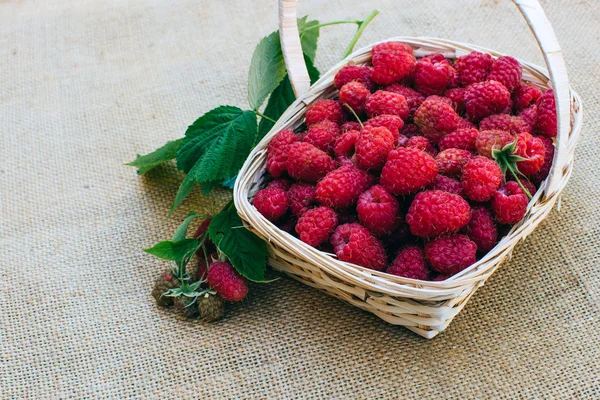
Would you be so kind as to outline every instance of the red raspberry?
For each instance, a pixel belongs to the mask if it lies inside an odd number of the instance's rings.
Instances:
[[[375,185],[361,194],[358,199],[357,208],[358,218],[363,225],[372,232],[377,235],[389,235],[394,231],[400,222],[401,218],[398,213],[399,209],[399,204],[397,199],[393,196],[381,185]]]
[[[415,113],[414,119],[415,123],[419,128],[422,134],[436,144],[445,135],[457,129],[459,117],[453,108],[448,104],[442,101],[428,98],[421,105]]]
[[[407,103],[409,108],[409,117],[412,117],[425,98],[420,93],[413,89],[399,84],[392,84],[387,86],[383,90],[399,94],[405,97]]]
[[[462,178],[461,180],[464,194],[472,201],[481,202],[487,201],[491,199],[503,180],[503,176],[501,168],[496,162],[481,156],[476,156],[465,164],[462,170]]]
[[[292,185],[288,191],[289,207],[293,215],[299,218],[313,206],[317,204],[316,197],[316,189],[313,185],[301,182],[297,182]]]
[[[436,58],[424,57],[416,63],[414,78],[414,83],[417,90],[421,93],[427,96],[432,95],[441,95],[445,91],[454,75],[453,69],[449,62],[440,55],[442,59]]]
[[[526,213],[528,199],[516,181],[509,181],[502,187],[497,190],[494,196],[491,204],[496,220],[502,224],[515,224],[522,220]]]
[[[399,253],[391,265],[387,268],[386,273],[412,279],[423,280],[428,280],[430,275],[430,270],[426,261],[424,252],[419,246],[408,246]]]
[[[536,104],[537,108],[537,129],[544,135],[548,137],[555,137],[557,134],[557,121],[556,106],[553,89],[548,90],[538,99]]]
[[[293,178],[307,181],[314,182],[320,179],[335,168],[335,163],[331,157],[326,153],[319,149],[309,143],[301,142],[292,143],[288,148],[288,157],[287,164],[288,174]]]
[[[217,261],[211,264],[208,271],[207,277],[210,287],[216,291],[219,296],[228,301],[240,301],[247,295],[248,289],[247,280],[236,271],[232,265],[228,262]]]
[[[414,67],[416,60],[414,56],[408,52],[385,49],[378,50],[377,46],[375,46],[372,51],[372,66],[373,64],[372,80],[376,83],[382,85],[387,85],[401,80],[410,76],[414,71]]]
[[[528,107],[536,102],[542,94],[541,89],[534,85],[530,84],[520,83],[514,90],[512,94],[513,105],[514,111],[520,111]]]
[[[385,43],[380,43],[372,47],[372,55],[377,55],[383,52],[389,52],[387,51],[396,52],[404,52],[412,55],[414,52],[413,48],[409,45],[405,43],[397,42],[383,42]]]
[[[328,173],[316,186],[316,195],[319,202],[324,205],[334,208],[345,208],[355,204],[360,194],[369,187],[372,182],[372,178],[369,174],[353,165],[343,165],[339,168]]]
[[[353,81],[346,84],[340,89],[339,96],[339,100],[342,105],[347,104],[354,111],[358,114],[364,113],[365,109],[365,104],[367,97],[371,94],[369,89],[361,83],[356,81]]]
[[[478,127],[477,126],[467,119],[463,118],[459,118],[457,129],[475,129]]]
[[[416,236],[426,238],[430,238],[438,236],[457,232],[468,223],[470,216],[470,206],[461,196],[438,190],[430,190],[417,193],[410,206],[406,217],[406,221],[410,227],[411,233]]]
[[[439,153],[436,157],[436,161],[438,165],[438,169],[439,173],[451,176],[459,176],[464,165],[473,157],[472,153],[466,150],[451,148],[452,149],[447,149]]]
[[[524,109],[519,113],[519,117],[521,117],[530,127],[535,128],[535,127],[537,123],[537,108],[536,104],[534,104],[529,107],[525,109]]]
[[[463,56],[459,57],[454,64],[454,66],[459,74],[461,83],[466,86],[476,83],[485,81],[494,63],[494,60],[491,55],[475,51]]]
[[[529,134],[529,133],[525,132],[518,134],[518,142],[516,148],[516,154],[528,160],[526,161],[521,161],[516,163],[518,170],[525,175],[533,175],[538,172],[544,163],[546,149],[542,140]]]
[[[447,90],[444,94],[444,96],[452,101],[455,106],[455,110],[460,113],[464,112],[465,106],[465,98],[466,88],[454,88]]]
[[[364,66],[360,66],[348,65],[340,69],[336,74],[334,78],[334,84],[337,89],[340,89],[349,82],[356,81],[361,83],[370,90],[372,88],[373,84],[371,77],[372,72],[371,68]]]
[[[305,115],[305,121],[307,126],[309,127],[325,120],[329,120],[339,125],[344,122],[344,117],[342,108],[338,101],[326,99],[324,100],[318,100],[307,108]]]
[[[311,126],[304,136],[303,141],[311,144],[322,151],[329,153],[333,151],[333,147],[339,135],[339,129],[337,124],[328,120],[323,121]]]
[[[400,134],[406,136],[407,138],[411,138],[415,136],[419,135],[419,131],[418,127],[414,124],[405,124],[401,130],[400,129]]]
[[[429,186],[429,190],[439,190],[458,195],[462,196],[462,186],[460,181],[444,175],[437,175],[433,183]]]
[[[336,142],[334,148],[334,152],[336,159],[340,164],[344,164],[348,162],[352,162],[355,152],[355,148],[356,142],[360,136],[360,132],[356,130],[350,130],[339,137]]]
[[[491,213],[485,206],[473,206],[471,210],[471,217],[469,222],[465,228],[465,232],[470,239],[476,244],[479,251],[483,253],[486,253],[494,247],[498,238],[498,231]]]
[[[381,271],[386,267],[387,261],[387,257],[385,251],[381,242],[364,227],[357,223],[339,225],[331,237],[330,241],[339,260],[356,264],[374,270]]]
[[[268,187],[258,191],[254,197],[253,204],[259,213],[272,222],[276,221],[282,217],[287,212],[289,201],[287,193],[283,189],[275,187]]]
[[[382,185],[392,193],[396,195],[400,194],[405,195],[416,191],[432,183],[438,171],[437,165],[434,159],[428,154],[420,150],[412,148],[400,148],[391,151],[381,173],[380,181]]]
[[[300,239],[311,246],[316,247],[329,240],[329,238],[338,224],[338,218],[336,213],[331,208],[322,206],[307,211],[300,217],[296,226],[296,231],[298,234]]]
[[[382,114],[367,120],[364,124],[365,127],[383,127],[388,129],[392,134],[396,141],[399,137],[399,133],[400,129],[404,126],[404,123],[400,117],[393,115]]]
[[[494,80],[499,82],[505,86],[508,91],[512,92],[520,84],[522,76],[522,66],[515,58],[508,56],[503,56],[498,58],[497,58],[493,65],[487,78],[489,80]]]
[[[515,141],[517,137],[509,132],[501,130],[482,130],[477,137],[476,142],[476,148],[479,155],[492,159],[492,149],[502,149],[506,145]]]
[[[468,128],[466,129],[459,129],[446,135],[439,141],[438,146],[441,151],[452,148],[460,149],[465,150],[472,152],[476,152],[476,145],[475,147],[476,140],[479,134],[479,130],[472,128]]]
[[[523,132],[531,132],[531,127],[521,116],[513,116],[506,114],[493,114],[481,120],[479,127],[480,130],[495,130],[493,129],[507,131],[513,134],[517,134]]]
[[[408,117],[408,105],[404,97],[396,93],[388,92],[383,90],[379,90],[369,96],[366,101],[365,108],[369,117],[372,117],[383,114],[395,115],[404,120]]]
[[[281,179],[276,179],[268,183],[267,187],[273,187],[281,189],[287,192],[289,189],[291,185],[291,181],[287,180],[289,179],[279,178]]]
[[[487,81],[473,84],[467,87],[465,94],[465,106],[467,114],[472,121],[478,121],[487,116],[492,114],[499,113],[509,106],[510,102],[510,92],[500,83],[496,81]]]
[[[537,138],[543,142],[545,149],[544,158],[544,162],[539,171],[529,178],[537,185],[541,184],[541,182],[545,180],[549,173],[552,164],[554,153],[554,147],[553,143],[551,139],[543,136],[537,136]]]
[[[434,270],[443,274],[453,275],[465,269],[476,262],[477,245],[465,235],[458,234],[456,235],[440,237],[425,244],[425,255],[431,266]]]
[[[366,170],[380,170],[385,164],[388,154],[394,148],[394,138],[388,129],[381,127],[365,127],[360,133],[355,145],[356,158],[358,166]]]
[[[267,166],[267,170],[272,177],[277,178],[287,171],[287,154],[288,146],[298,140],[297,136],[290,130],[282,130],[274,136],[268,146]]]
[[[345,123],[340,126],[340,133],[342,134],[352,130],[361,131],[362,127],[359,122],[351,121],[350,121]]]
[[[425,152],[433,157],[437,155],[438,151],[431,143],[428,139],[422,136],[412,136],[407,142],[405,147],[413,148],[418,149]]]

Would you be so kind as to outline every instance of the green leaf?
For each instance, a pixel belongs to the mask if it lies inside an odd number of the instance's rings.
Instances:
[[[262,104],[266,98],[279,84],[283,79],[286,73],[285,65],[281,48],[280,40],[278,32],[276,31],[263,38],[254,51],[251,61],[248,78],[248,101],[251,108],[257,110]]]
[[[220,182],[218,180],[214,180],[214,181],[203,182],[202,185],[202,194],[205,196],[209,194],[214,188],[219,186]]]
[[[298,29],[300,34],[302,49],[304,53],[313,63],[316,55],[318,40],[320,32],[320,28],[312,28],[320,23],[316,20],[312,21],[307,21],[308,16],[301,17],[297,21]]]
[[[186,239],[169,241],[163,241],[158,243],[154,246],[144,251],[157,257],[164,260],[169,260],[176,261],[183,260],[188,255],[196,250],[198,246],[198,240],[191,238]]]
[[[239,273],[250,280],[260,282],[265,280],[264,275],[266,267],[266,260],[268,253],[266,243],[256,235],[245,228],[234,206],[227,207],[212,219],[209,229],[209,238],[216,244],[220,251],[226,255]]]
[[[156,150],[148,154],[142,156],[138,155],[135,160],[124,165],[136,167],[138,175],[142,175],[156,167],[162,163],[171,160],[175,158],[177,150],[183,139],[180,139],[168,142],[164,145]]]
[[[263,112],[263,114],[277,121],[280,117],[295,100],[296,99],[289,79],[286,74],[284,79],[271,95]],[[258,137],[257,141],[260,141],[264,136],[273,127],[274,123],[261,117],[258,130]],[[313,64],[309,57],[305,54],[305,59],[312,84],[320,78],[320,73]]]
[[[195,212],[191,211],[181,224],[179,225],[174,234],[172,238],[173,241],[184,239],[186,236],[189,225],[194,219],[198,217],[198,216]]]
[[[195,179],[191,175],[187,175],[184,179],[180,185],[173,204],[169,213],[170,216],[174,211],[183,201],[189,194],[196,183]]]

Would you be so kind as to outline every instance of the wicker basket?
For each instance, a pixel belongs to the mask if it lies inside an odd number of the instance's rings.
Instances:
[[[562,54],[549,21],[537,0],[514,0],[536,37],[544,55],[550,73],[541,67],[520,60],[523,66],[523,80],[544,87],[553,87],[557,103],[559,128],[553,165],[549,176],[529,204],[525,218],[500,240],[496,247],[475,264],[445,281],[439,282],[420,281],[386,274],[337,260],[335,255],[321,252],[278,228],[257,212],[250,202],[257,190],[261,188],[265,175],[266,149],[271,138],[282,129],[295,128],[302,123],[304,113],[308,105],[321,98],[334,96],[337,92],[332,83],[336,72],[347,64],[363,64],[369,61],[371,46],[358,50],[326,73],[311,88],[302,55],[296,24],[296,0],[280,0],[280,27],[282,46],[289,75],[298,98],[282,116],[249,156],[239,174],[234,191],[234,201],[240,215],[249,228],[269,243],[269,264],[274,268],[298,280],[369,312],[392,324],[402,325],[426,338],[432,338],[445,329],[479,287],[485,282],[511,253],[515,246],[529,234],[549,213],[557,201],[571,174],[575,146],[581,129],[582,113],[581,99],[569,86]],[[385,41],[399,41],[410,44],[418,57],[433,53],[442,53],[448,58],[455,58],[475,50],[486,52],[497,58],[503,54],[472,45],[434,38],[394,37]]]

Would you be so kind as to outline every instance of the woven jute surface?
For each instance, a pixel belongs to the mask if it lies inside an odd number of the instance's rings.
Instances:
[[[581,94],[587,112],[573,176],[563,195],[560,213],[555,210],[478,293],[446,331],[430,342],[286,278],[269,285],[254,285],[246,302],[230,308],[225,320],[211,325],[181,321],[155,306],[149,292],[153,279],[166,265],[140,250],[168,237],[188,210],[213,212],[228,198],[225,190],[203,199],[197,191],[172,218],[166,215],[181,177],[173,167],[160,168],[142,179],[123,163],[181,135],[195,118],[221,103],[245,107],[246,71],[256,42],[276,27],[275,1],[132,0],[128,1],[0,1],[0,398],[147,398],[579,398],[600,398],[599,290],[600,286],[600,182],[599,101],[600,7],[596,1],[544,1],[544,5],[562,43],[573,87]],[[382,10],[358,45],[396,35],[429,35],[475,43],[542,64],[536,44],[514,6],[506,1],[374,1],[370,2],[302,0],[299,12],[324,21],[365,16],[373,7]],[[322,72],[339,59],[354,30],[353,26],[324,28],[316,63]]]

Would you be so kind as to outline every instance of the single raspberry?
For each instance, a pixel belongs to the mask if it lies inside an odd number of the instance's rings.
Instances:
[[[451,176],[460,176],[463,166],[473,157],[472,153],[466,150],[451,148],[438,153],[435,159],[438,165],[438,170],[440,174]]]
[[[542,93],[541,89],[536,86],[532,84],[520,83],[514,90],[512,94],[513,105],[513,109],[518,112],[526,108],[535,103],[541,97]]]
[[[537,108],[537,122],[536,127],[542,134],[548,137],[555,137],[557,134],[557,121],[556,106],[553,89],[548,90],[538,99],[536,104]]]
[[[287,212],[289,199],[287,193],[282,189],[274,187],[268,187],[258,191],[254,197],[253,204],[257,211],[270,221],[273,222],[279,219]]]
[[[222,298],[214,294],[206,293],[205,295],[197,297],[197,306],[199,314],[199,319],[206,322],[210,322],[215,321],[221,318],[224,314],[224,302]]]
[[[386,267],[387,261],[387,256],[384,248],[381,242],[366,228],[357,223],[339,225],[331,237],[330,241],[339,260],[356,264],[366,268],[381,271]]]
[[[341,89],[345,85],[350,82],[354,81],[362,83],[366,87],[370,90],[373,85],[371,78],[372,71],[370,67],[362,66],[348,65],[340,69],[336,74],[334,78],[334,84],[337,89]]]
[[[316,190],[317,200],[323,205],[334,208],[345,208],[355,204],[360,194],[370,186],[372,182],[372,177],[364,171],[351,164],[346,164],[328,173],[321,181],[317,183]]]
[[[431,101],[436,101],[445,103],[452,107],[452,108],[456,110],[456,105],[450,98],[442,96],[436,95],[431,95],[427,97],[426,100]]]
[[[339,94],[339,100],[342,105],[346,104],[354,110],[358,114],[364,113],[365,109],[365,104],[367,97],[371,94],[369,89],[361,83],[356,81],[353,81],[346,84],[340,89]]]
[[[195,318],[198,314],[198,310],[195,298],[186,296],[179,296],[173,298],[173,312],[179,316],[185,318]]]
[[[471,210],[471,217],[464,230],[467,236],[476,244],[479,251],[483,253],[486,253],[494,247],[498,238],[498,231],[491,212],[485,206],[473,206]]]
[[[423,249],[417,246],[408,246],[400,252],[385,272],[390,274],[417,280],[428,280],[430,275],[430,270],[427,263]]]
[[[152,291],[152,295],[155,299],[158,305],[164,307],[168,307],[172,306],[174,302],[174,298],[169,296],[165,296],[165,293],[171,289],[177,288],[181,285],[179,281],[170,269],[161,273],[154,283]]]
[[[538,105],[534,104],[527,108],[520,111],[518,116],[522,118],[531,128],[532,131],[536,126],[537,122],[537,106]]]
[[[301,142],[292,143],[288,148],[288,154],[287,167],[288,173],[292,178],[299,179],[311,182],[315,182],[320,179],[335,168],[335,163],[331,157],[326,153],[319,149],[309,143]]]
[[[497,190],[491,202],[491,206],[497,221],[502,224],[515,224],[522,220],[526,213],[528,199],[516,181],[509,181],[502,187]]]
[[[414,136],[409,138],[407,142],[405,147],[413,148],[418,149],[425,152],[433,157],[434,157],[438,154],[437,150],[428,139],[422,136]]]
[[[329,238],[338,224],[338,216],[331,208],[322,206],[309,210],[300,217],[296,226],[296,231],[298,234],[300,239],[311,246],[316,247],[329,240]]]
[[[216,247],[214,243],[210,239],[206,233],[213,218],[205,218],[202,222],[198,227],[192,237],[198,239],[199,243],[204,237],[204,247],[209,255],[215,251],[216,251]],[[203,249],[200,249],[195,253],[199,256],[204,256],[204,252]]]
[[[446,236],[437,238],[425,244],[425,252],[426,258],[429,262],[432,268],[438,272],[445,274],[453,275],[465,269],[474,263],[476,259],[477,245],[465,235],[461,234]]]
[[[364,226],[376,235],[389,235],[395,230],[401,220],[399,213],[399,206],[398,200],[393,196],[381,185],[375,185],[361,194],[358,199],[357,208],[358,217],[363,226]]]
[[[441,95],[445,91],[454,75],[453,69],[449,62],[440,55],[441,59],[438,57],[424,57],[416,63],[414,77],[414,83],[417,90],[425,96],[434,95]]]
[[[247,279],[240,275],[229,262],[222,261],[218,261],[211,264],[208,271],[208,282],[211,288],[215,290],[219,296],[228,301],[241,301],[247,295],[248,289]]]
[[[438,146],[441,151],[452,148],[466,150],[472,152],[476,152],[476,140],[479,134],[478,130],[474,128],[468,128],[464,129],[458,129],[446,135],[439,141]]]
[[[359,122],[354,121],[350,121],[341,125],[339,130],[341,134],[345,133],[352,130],[361,131],[362,127]]]
[[[411,138],[420,134],[418,127],[414,124],[410,123],[411,124],[405,124],[402,129],[401,127],[400,134],[406,136],[407,138]]]
[[[476,122],[489,115],[501,112],[510,105],[510,92],[500,83],[496,81],[487,81],[479,83],[475,83],[467,87],[465,94],[465,106],[467,115],[471,120]]]
[[[328,120],[324,120],[311,126],[304,136],[303,141],[311,144],[317,148],[325,152],[332,152],[335,142],[339,136],[339,129],[337,124]]]
[[[516,163],[517,168],[522,174],[530,176],[538,172],[544,163],[545,158],[546,148],[542,140],[525,132],[523,132],[518,134],[518,140],[516,150],[516,154],[528,160],[524,161],[520,161]]]
[[[458,73],[459,74],[462,85],[467,86],[476,83],[485,81],[494,63],[494,60],[491,55],[475,51],[460,57],[455,61],[454,66]]]
[[[459,118],[457,129],[477,129],[477,126],[467,119],[465,118]]]
[[[377,55],[383,52],[389,52],[387,51],[396,52],[404,52],[412,55],[414,52],[413,48],[409,45],[405,43],[397,42],[383,42],[385,43],[380,43],[372,47],[372,55]]]
[[[476,148],[479,155],[492,159],[492,149],[502,149],[506,145],[510,143],[515,141],[517,137],[509,132],[501,130],[482,130],[477,137],[476,142]]]
[[[351,130],[347,132],[342,134],[336,141],[334,148],[334,152],[336,159],[341,165],[350,162],[354,159],[356,142],[360,136],[360,132],[356,130]]]
[[[515,58],[508,56],[502,56],[497,58],[494,63],[487,78],[489,80],[494,80],[499,82],[505,86],[507,90],[511,92],[520,84],[522,76],[522,66]]]
[[[394,138],[388,129],[381,127],[365,127],[360,133],[355,145],[356,157],[358,166],[366,170],[380,170],[385,164],[388,154],[394,148]]]
[[[513,134],[517,134],[523,132],[531,132],[532,128],[521,116],[513,116],[506,114],[493,114],[481,120],[479,127],[480,130],[495,130],[493,129],[507,131]]]
[[[268,183],[267,187],[272,187],[279,188],[285,191],[288,191],[291,185],[292,184],[290,180],[283,178],[278,178],[280,179],[275,179]]]
[[[339,125],[344,122],[344,117],[342,108],[338,101],[326,99],[324,100],[318,100],[307,108],[305,115],[305,121],[307,126],[309,127],[325,120],[329,120],[338,124]]]
[[[542,136],[537,136],[537,138],[543,142],[545,149],[544,158],[544,162],[541,167],[537,173],[530,177],[533,182],[537,185],[541,184],[541,182],[545,180],[549,173],[552,164],[554,153],[554,147],[552,139]]]
[[[427,98],[421,105],[415,113],[414,120],[415,124],[419,127],[420,131],[423,135],[434,143],[437,143],[445,135],[457,129],[458,122],[459,118],[452,106],[443,101],[435,99]]]
[[[418,108],[425,99],[422,94],[411,88],[395,83],[390,85],[386,86],[384,90],[387,91],[399,94],[405,97],[407,103],[409,108],[409,117],[412,117]]]
[[[397,82],[412,75],[414,71],[416,60],[414,56],[408,52],[385,49],[377,50],[375,45],[372,51],[372,66],[373,64],[372,80],[376,83],[382,85],[388,85],[392,83]]]
[[[399,133],[400,129],[405,125],[401,118],[395,115],[382,114],[367,120],[364,124],[365,127],[383,127],[388,129],[392,134],[395,141],[399,138]]]
[[[383,114],[395,115],[404,120],[408,117],[408,105],[404,96],[396,93],[389,92],[382,90],[378,90],[367,98],[365,105],[366,111],[369,117],[372,117]]]
[[[457,232],[468,223],[470,216],[470,206],[461,196],[438,190],[428,190],[426,191],[417,193],[409,208],[406,219],[412,234],[419,237],[430,238],[445,234],[453,233]]]
[[[288,191],[289,207],[293,215],[299,218],[313,206],[317,205],[316,194],[316,189],[314,185],[301,182],[297,182],[292,185]]]
[[[267,170],[272,177],[277,178],[287,171],[287,150],[289,145],[299,140],[292,130],[282,130],[274,136],[268,146],[267,166]]]
[[[444,96],[452,101],[454,105],[454,109],[459,113],[463,113],[465,109],[465,98],[466,88],[453,88],[447,90],[444,94]]]
[[[436,175],[434,182],[427,188],[430,190],[439,190],[458,195],[462,195],[462,187],[461,182],[453,178],[443,175]]]
[[[416,191],[432,183],[438,171],[437,163],[430,155],[420,150],[412,148],[399,148],[391,151],[381,173],[380,181],[383,186],[392,193],[396,195],[405,195]]]
[[[481,156],[476,156],[465,164],[462,170],[462,177],[461,181],[464,193],[471,201],[482,202],[487,201],[491,199],[503,180],[503,176],[501,168],[496,162]]]

